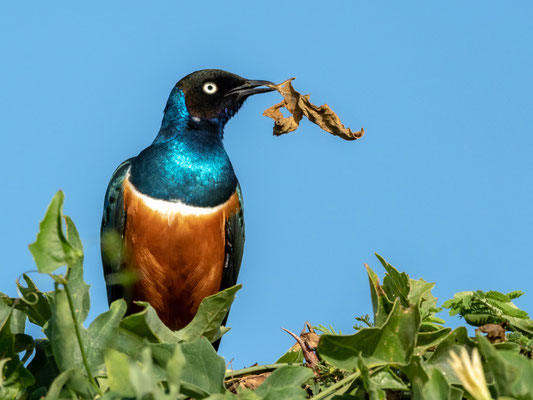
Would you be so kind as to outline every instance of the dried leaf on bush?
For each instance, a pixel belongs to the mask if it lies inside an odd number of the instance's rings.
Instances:
[[[274,135],[278,136],[296,130],[303,116],[307,117],[310,121],[316,124],[326,131],[347,140],[355,140],[361,138],[364,134],[363,128],[359,131],[355,132],[344,126],[337,115],[331,109],[327,104],[321,106],[317,106],[311,103],[308,95],[302,95],[293,88],[291,82],[295,78],[291,78],[277,85],[271,86],[283,96],[283,101],[265,110],[262,114],[273,119],[275,123],[273,130]],[[292,115],[288,117],[284,117],[281,110],[284,106]]]
[[[229,391],[236,394],[239,388],[256,390],[258,388],[271,373],[271,372],[262,373],[262,374],[254,375],[248,375],[238,378],[231,379],[231,380],[226,382],[226,386]]]
[[[491,343],[495,344],[496,343],[503,343],[507,341],[504,327],[500,324],[486,324],[476,329],[476,330],[487,334],[487,337]]]

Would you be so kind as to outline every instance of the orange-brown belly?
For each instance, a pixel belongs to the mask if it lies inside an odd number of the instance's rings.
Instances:
[[[125,230],[126,266],[137,274],[138,280],[132,288],[132,300],[148,301],[157,312],[162,321],[173,330],[179,329],[186,325],[194,316],[202,299],[217,292],[220,288],[225,256],[226,237],[225,226],[227,219],[239,210],[240,205],[237,193],[234,193],[226,203],[211,209],[195,209],[191,207],[149,198],[137,191],[126,178],[124,184],[124,202],[127,219]]]

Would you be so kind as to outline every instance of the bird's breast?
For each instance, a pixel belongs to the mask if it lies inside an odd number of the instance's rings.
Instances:
[[[148,301],[157,312],[160,318],[172,329],[178,329],[186,325],[194,316],[202,299],[217,292],[220,287],[225,258],[226,238],[225,226],[227,219],[240,210],[239,196],[236,192],[225,202],[213,207],[196,207],[179,202],[157,199],[146,195],[137,190],[127,176],[124,182],[124,204],[126,215],[125,238],[125,260],[127,267],[136,274],[138,279],[132,289],[132,300]]]

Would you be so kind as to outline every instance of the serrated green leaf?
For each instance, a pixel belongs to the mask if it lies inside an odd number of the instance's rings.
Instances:
[[[354,370],[358,364],[358,356],[361,351],[367,365],[371,367],[390,363],[403,364],[408,363],[415,346],[418,329],[420,325],[420,316],[418,307],[414,305],[406,309],[400,306],[398,299],[394,304],[393,308],[384,324],[380,327],[363,328],[353,335],[322,335],[319,342],[318,351],[321,358],[338,368],[346,370]]]
[[[409,290],[408,299],[410,304],[414,304],[425,298],[428,304],[424,307],[434,307],[436,303],[436,298],[431,295],[430,291],[435,285],[435,283],[427,282],[422,279],[415,280],[410,278],[409,282],[410,292]]]
[[[380,326],[386,321],[388,314],[392,308],[393,304],[388,298],[386,294],[380,284],[379,278],[375,272],[368,266],[366,266],[370,287],[371,297],[373,307],[374,321],[374,326]]]
[[[403,307],[409,307],[409,302],[408,297],[411,289],[410,284],[410,280],[407,274],[401,273],[391,265],[382,257],[377,253],[375,254],[387,272],[383,280],[383,288],[387,294],[387,296],[392,302],[398,296]]]
[[[313,371],[309,368],[298,366],[284,366],[277,369],[259,386],[259,388],[254,392],[264,400],[291,400],[306,399],[306,392],[302,389],[302,385],[308,380],[313,377]]]
[[[486,292],[485,294],[488,299],[496,300],[496,301],[505,303],[511,301],[510,297],[500,292],[491,290],[491,291]]]
[[[221,328],[221,325],[228,312],[235,297],[236,292],[242,288],[242,285],[236,285],[203,299],[195,316],[191,322],[184,328],[175,333],[181,340],[189,342],[201,337],[205,337],[211,342],[218,340],[224,332]]]
[[[517,290],[507,293],[507,296],[512,300],[521,297],[524,293],[524,292],[520,290]]]
[[[493,315],[495,314],[481,313],[472,314],[468,314],[464,314],[463,317],[467,323],[473,326],[480,326],[491,323],[498,324],[503,320],[500,318]]]

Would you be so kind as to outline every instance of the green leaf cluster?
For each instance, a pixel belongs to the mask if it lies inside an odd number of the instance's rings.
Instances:
[[[523,292],[507,293],[474,291],[458,293],[443,304],[454,315],[460,315],[470,325],[499,324],[508,331],[504,343],[493,344],[479,333],[471,338],[465,326],[453,330],[444,326],[445,321],[436,316],[440,309],[431,291],[435,283],[412,279],[377,255],[385,273],[382,283],[376,273],[367,266],[372,304],[372,316],[359,317],[353,333],[343,334],[330,326],[319,325],[315,328],[321,335],[316,348],[293,348],[278,359],[276,363],[237,370],[226,370],[225,360],[210,345],[229,330],[221,325],[241,285],[234,286],[204,300],[195,318],[184,328],[175,332],[165,326],[149,304],[140,302],[143,311],[127,316],[125,301],[118,300],[86,327],[85,323],[90,307],[89,285],[83,280],[83,247],[74,223],[62,213],[63,194],[59,191],[52,201],[41,224],[36,242],[29,246],[39,272],[53,279],[54,291],[41,292],[27,273],[16,282],[20,297],[14,299],[0,293],[0,399],[147,399],[268,400],[329,399],[333,400],[380,399],[481,399],[465,380],[465,376],[450,364],[450,353],[481,353],[484,376],[479,383],[485,385],[494,399],[533,399],[533,321],[511,301]],[[28,321],[41,327],[46,337],[36,340],[24,332]],[[304,366],[305,357],[311,350],[320,360],[312,369]],[[247,386],[245,382],[249,377],[261,379],[258,387]]]

